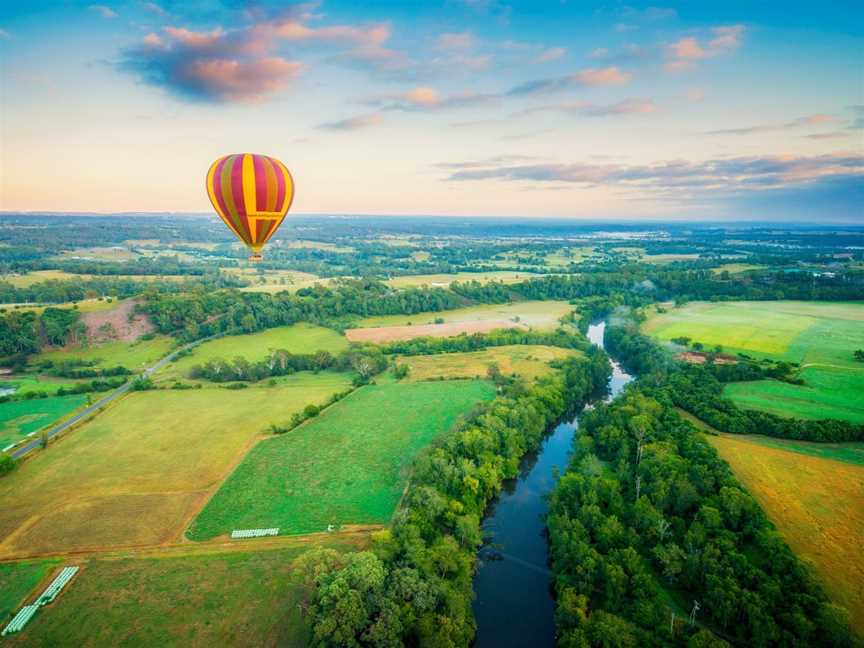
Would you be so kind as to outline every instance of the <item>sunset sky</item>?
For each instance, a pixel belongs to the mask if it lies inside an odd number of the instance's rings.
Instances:
[[[803,220],[864,222],[864,13],[859,2],[686,2],[677,6],[553,1],[454,0],[288,3],[220,0],[135,2],[3,2],[0,10],[0,211],[210,212],[203,178],[211,161],[229,152],[256,152],[278,157],[291,169],[297,184],[296,213]]]

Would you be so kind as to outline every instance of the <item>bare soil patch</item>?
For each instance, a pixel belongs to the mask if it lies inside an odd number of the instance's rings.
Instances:
[[[130,342],[135,341],[145,334],[154,331],[153,325],[145,315],[134,314],[134,307],[138,302],[134,300],[126,300],[121,302],[113,309],[102,311],[83,313],[80,321],[86,326],[88,339],[92,343],[102,343],[110,341],[117,341]]]
[[[452,337],[462,334],[485,333],[493,330],[505,328],[520,328],[526,330],[530,328],[524,324],[506,320],[491,320],[487,321],[454,322],[450,323],[360,328],[346,330],[346,337],[353,342],[383,342],[407,340],[420,337]]]
[[[696,352],[689,351],[676,354],[676,359],[685,361],[694,364],[703,364],[707,362],[708,354],[704,352]],[[714,354],[714,364],[735,364],[739,361],[734,356],[723,354]]]

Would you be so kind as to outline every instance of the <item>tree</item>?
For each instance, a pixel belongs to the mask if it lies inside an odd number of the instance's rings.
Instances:
[[[854,353],[854,357],[856,361],[863,362],[864,362],[864,349],[857,349]]]

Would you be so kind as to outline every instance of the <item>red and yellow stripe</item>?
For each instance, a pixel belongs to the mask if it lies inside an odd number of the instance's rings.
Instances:
[[[234,234],[257,254],[281,224],[293,201],[294,185],[291,174],[281,162],[268,156],[253,154],[231,154],[218,159],[211,166],[208,172],[206,182],[208,194],[216,212]]]

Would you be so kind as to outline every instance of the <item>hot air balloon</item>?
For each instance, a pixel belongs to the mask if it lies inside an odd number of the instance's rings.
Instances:
[[[209,198],[216,212],[227,226],[251,251],[250,261],[262,261],[261,250],[281,224],[293,201],[294,185],[291,174],[279,160],[264,155],[252,154],[232,154],[220,158],[213,163],[208,172],[206,182]]]

